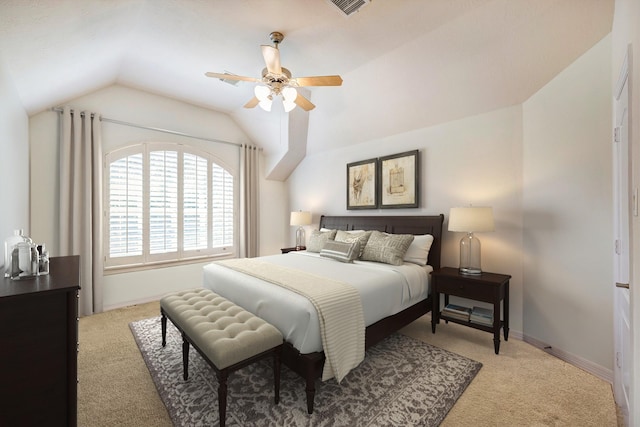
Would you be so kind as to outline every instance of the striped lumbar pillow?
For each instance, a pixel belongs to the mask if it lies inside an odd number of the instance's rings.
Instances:
[[[357,259],[360,253],[360,245],[358,241],[352,242],[351,243],[334,241],[327,241],[324,245],[320,252],[320,256],[330,258],[342,262],[346,262],[350,263]]]

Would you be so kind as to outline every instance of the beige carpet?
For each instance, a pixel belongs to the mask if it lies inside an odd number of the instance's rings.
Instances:
[[[453,324],[441,324],[435,335],[431,333],[430,320],[428,314],[403,330],[408,335],[483,363],[483,367],[445,419],[442,426],[616,426],[616,409],[610,384],[516,339],[501,343],[500,355],[494,355],[492,338],[490,334]],[[131,321],[156,316],[159,312],[159,303],[155,302],[116,310],[80,319],[80,335],[78,403],[78,425],[87,427],[100,426],[172,426],[168,415],[160,399],[128,326]]]

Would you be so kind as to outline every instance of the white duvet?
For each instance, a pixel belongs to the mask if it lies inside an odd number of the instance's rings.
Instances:
[[[363,307],[365,325],[368,326],[384,318],[397,313],[426,298],[429,293],[428,277],[432,267],[408,263],[398,266],[356,260],[353,264],[339,262],[331,259],[321,257],[316,253],[300,251],[286,254],[261,257],[262,261],[297,269],[313,274],[320,275],[352,285],[359,292]],[[219,265],[214,262],[204,267],[203,286],[207,288],[262,318],[279,329],[287,341],[303,354],[322,351],[319,322],[315,308],[305,297],[275,285]]]

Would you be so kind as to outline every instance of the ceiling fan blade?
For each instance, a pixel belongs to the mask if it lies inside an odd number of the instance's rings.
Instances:
[[[279,75],[282,74],[282,69],[281,67],[279,50],[277,48],[267,45],[262,45],[261,47],[263,55],[268,72]]]
[[[296,82],[298,87],[313,86],[341,86],[343,81],[339,75],[332,75],[330,76],[325,76],[303,77],[298,77],[292,80]]]
[[[294,100],[295,104],[302,108],[306,111],[309,111],[315,108],[315,105],[302,95],[298,93],[296,99]]]
[[[204,74],[208,77],[217,78],[223,80],[233,80],[253,82],[260,82],[261,80],[256,78],[234,75],[235,74],[219,73],[207,72]]]
[[[244,108],[252,108],[256,107],[259,103],[260,102],[258,98],[254,96],[252,99],[247,102],[244,106]]]

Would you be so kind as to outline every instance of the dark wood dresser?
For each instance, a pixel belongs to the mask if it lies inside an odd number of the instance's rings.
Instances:
[[[2,277],[0,281],[0,356],[0,426],[77,426],[77,360],[78,338],[78,292],[80,288],[79,267],[80,256],[63,257],[51,257],[50,262],[50,274],[18,281]]]

